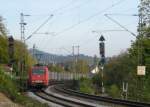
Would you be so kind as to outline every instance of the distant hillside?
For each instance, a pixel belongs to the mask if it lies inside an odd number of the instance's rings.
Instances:
[[[70,55],[68,55],[66,56],[53,54],[41,51],[36,49],[33,51],[33,49],[30,49],[29,52],[36,58],[41,62],[44,63],[48,64],[49,63],[64,63],[65,62],[74,60],[77,56],[72,57],[74,56]],[[85,60],[90,64],[88,65],[93,65],[93,57],[81,54],[80,54],[78,58],[84,60]]]

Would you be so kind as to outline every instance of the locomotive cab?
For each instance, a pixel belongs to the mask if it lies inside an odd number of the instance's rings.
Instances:
[[[49,83],[49,76],[48,67],[46,66],[35,66],[31,68],[29,72],[29,85],[34,87],[38,86],[47,87]]]

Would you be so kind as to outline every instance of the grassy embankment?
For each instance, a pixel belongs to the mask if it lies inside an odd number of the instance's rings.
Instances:
[[[48,106],[47,104],[43,104],[29,97],[28,97],[25,95],[19,92],[19,88],[18,90],[17,85],[18,85],[17,82],[8,75],[5,74],[3,69],[1,67],[0,69],[0,92],[4,93],[4,94],[10,98],[10,99],[16,103],[21,104],[19,105],[23,105],[23,107],[48,107]]]

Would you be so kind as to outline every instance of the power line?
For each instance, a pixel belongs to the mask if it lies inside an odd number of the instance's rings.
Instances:
[[[66,14],[67,11],[70,11],[74,9],[79,8],[84,5],[88,3],[88,2],[92,0],[87,0],[87,1],[80,4],[76,6],[71,8],[72,9],[65,10],[65,11],[61,13],[61,15]],[[54,22],[49,23],[52,24]],[[55,15],[56,17],[56,14]],[[49,32],[49,29],[48,30]]]
[[[109,14],[105,14],[106,17],[118,25],[125,30],[131,34],[136,37],[136,34],[129,30],[118,22],[112,18],[107,15]]]
[[[29,35],[26,39],[26,40],[30,39],[33,35],[34,34],[38,32],[36,31],[39,31],[48,21],[52,18],[53,14],[50,14],[48,18],[38,27],[35,31],[30,34],[32,35]],[[67,8],[65,7],[73,3],[72,2],[74,2],[74,0],[71,0],[71,2],[70,3],[59,8],[52,11],[53,12],[54,12],[64,9],[62,8]],[[51,34],[51,33],[50,32],[50,34]]]
[[[70,54],[72,54],[72,52],[63,47],[60,49],[62,49],[69,53]]]
[[[48,22],[51,18],[53,15],[54,14],[50,14],[50,15],[38,28],[33,32],[32,33],[32,34],[28,36],[26,40],[30,39],[34,34],[42,34],[49,35],[49,34],[54,36],[56,34],[53,32],[47,32],[37,33],[47,22],[48,24]],[[63,9],[63,8],[67,8],[66,7],[74,2],[74,0],[70,0],[72,1],[68,3],[68,4],[61,7],[52,11],[52,12],[56,12]]]
[[[100,33],[101,35],[102,33],[107,33],[107,32],[126,32],[126,30],[122,30],[122,29],[108,29],[108,30],[102,29],[102,30],[93,30]],[[88,43],[91,42],[93,39],[95,39],[95,38],[92,38],[92,39],[91,38],[86,41],[85,41],[80,44],[82,46],[86,45],[86,43]],[[90,29],[88,29],[88,32],[85,33],[83,36],[86,35],[87,36],[88,33],[91,32],[91,28]],[[136,16],[136,14],[122,14],[122,15],[130,15],[130,16],[133,15],[133,16]],[[127,25],[130,25],[131,23],[129,23],[123,26],[127,26]],[[133,24],[133,23],[132,23]],[[89,31],[90,30],[90,31]],[[93,31],[92,31],[93,32]]]
[[[106,15],[110,15],[113,16],[111,15],[120,16],[138,16],[138,14],[128,14],[116,13],[111,13]]]
[[[70,11],[74,9],[79,8],[84,5],[88,3],[88,2],[92,0],[87,0],[87,1],[80,4],[67,10],[66,9],[65,13],[68,11]]]
[[[89,20],[97,16],[98,15],[99,15],[108,10],[123,2],[123,0],[119,0],[119,1],[104,9],[98,12],[93,15],[92,15],[85,19],[80,21],[80,22],[77,23],[67,28],[66,28],[63,30],[55,34],[58,35],[67,31],[75,27],[76,27],[76,26],[88,21]],[[125,1],[126,0],[124,0],[124,1]]]
[[[26,40],[30,39],[33,35],[37,33],[37,31],[38,31],[50,20],[53,16],[53,14],[52,14],[39,26],[33,33],[32,31],[31,35],[26,38]]]
[[[91,19],[99,15],[112,8],[116,6],[117,5],[118,5],[123,2],[127,0],[122,1],[124,0],[119,0],[119,1],[113,4],[102,10],[98,12],[93,15],[92,15],[85,19],[80,21],[80,22],[77,23],[67,28],[66,28],[59,32],[54,35],[57,36],[71,29],[72,29],[78,25],[82,24],[82,23],[86,22]],[[46,44],[45,43],[45,45],[46,45]]]
[[[121,30],[117,29],[111,29],[109,30],[95,30],[91,31],[94,33],[95,32],[111,32],[122,31],[126,31],[124,30],[123,30],[119,29]]]
[[[74,0],[70,0],[72,1],[68,3],[69,4],[64,5],[61,7],[56,9],[51,12],[52,13],[59,11],[62,11],[63,8],[67,8],[66,7],[74,2]],[[52,23],[53,22],[49,23],[52,24]],[[44,34],[44,33],[43,32],[43,34]],[[51,33],[50,32],[50,34],[51,34]]]
[[[52,11],[53,12],[62,11],[62,9],[67,7],[72,4],[75,0],[71,0],[68,4],[64,5],[63,6]]]
[[[119,1],[113,4],[102,10],[98,12],[93,15],[92,15],[85,19],[80,21],[80,22],[77,23],[68,27],[69,28],[66,28],[59,32],[54,35],[57,36],[71,29],[72,29],[78,25],[82,24],[82,23],[86,22],[91,19],[99,15],[112,8],[116,6],[117,5],[118,5],[123,2],[127,0],[122,1],[124,0],[119,0]],[[46,42],[45,46],[47,44]]]

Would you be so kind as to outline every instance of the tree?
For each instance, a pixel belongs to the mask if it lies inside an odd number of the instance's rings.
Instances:
[[[0,63],[8,63],[8,43],[6,38],[2,36],[0,36]]]
[[[95,54],[93,60],[93,62],[94,67],[96,67],[97,66],[99,61],[98,62],[98,58]]]
[[[78,60],[76,64],[75,62],[75,67],[77,68],[75,68],[77,72],[85,73],[89,71],[89,67],[87,61],[83,60]]]
[[[123,81],[128,82],[129,87],[128,88],[128,98],[132,100],[135,100],[144,101],[150,102],[150,78],[150,34],[150,0],[141,0],[141,2],[139,8],[139,15],[142,15],[143,17],[143,21],[141,22],[139,28],[140,26],[142,30],[137,30],[139,31],[139,35],[138,35],[136,40],[132,43],[131,47],[125,52],[118,55],[109,59],[104,68],[104,74],[106,78],[105,85],[105,86],[112,97],[116,97],[120,96],[115,93],[120,92],[121,92],[122,84]],[[138,76],[137,73],[137,66],[139,65],[145,65],[146,67],[146,75],[144,76]],[[96,79],[94,79],[95,83],[99,83],[100,80]],[[146,23],[146,27],[145,25]],[[140,57],[140,61],[139,59]]]
[[[15,71],[19,71],[19,69],[17,69],[21,66],[19,64],[22,58],[22,55],[24,52],[25,56],[26,68],[27,68],[32,65],[35,61],[29,53],[26,46],[25,45],[25,44],[18,40],[14,40],[14,59],[15,61],[13,65],[15,69]],[[8,64],[9,60],[8,51],[8,39],[7,30],[2,20],[2,17],[0,17],[0,63],[4,64]],[[27,72],[27,69],[26,70]]]
[[[0,36],[6,37],[7,35],[7,30],[3,22],[3,19],[0,15]]]
[[[7,46],[8,46],[7,38],[6,34],[7,36],[7,32],[6,28],[3,23],[3,19],[0,15],[0,63],[8,63],[8,50]]]
[[[120,55],[113,57],[110,59],[109,60],[105,66],[104,72],[106,77],[107,84],[109,85],[116,84],[120,87],[122,86],[122,82],[124,81],[128,81],[128,77],[127,79],[129,72],[131,72],[132,68],[132,63],[130,59],[130,57],[127,52],[125,53],[121,53]]]
[[[139,11],[139,15],[141,15],[143,19],[143,22],[149,26],[150,26],[150,0],[140,0]]]

